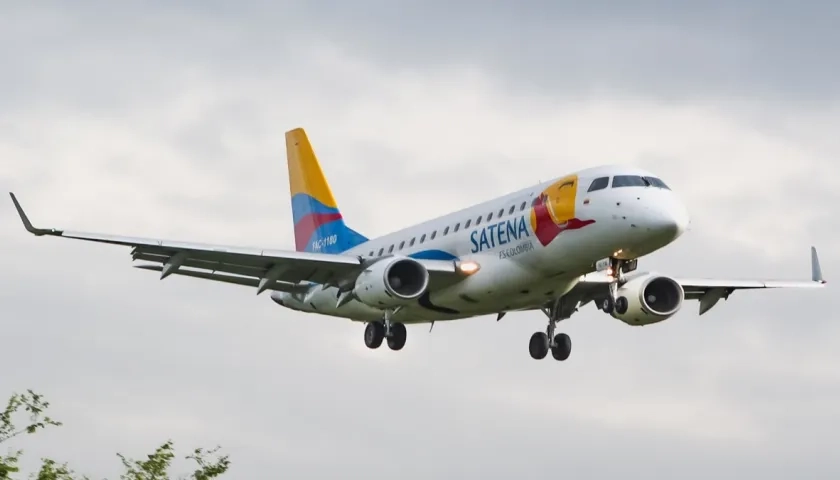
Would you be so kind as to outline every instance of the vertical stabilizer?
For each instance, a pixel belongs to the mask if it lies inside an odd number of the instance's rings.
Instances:
[[[288,131],[285,135],[296,248],[297,251],[329,253],[340,253],[367,241],[367,238],[347,227],[330,188],[305,132],[301,127]]]

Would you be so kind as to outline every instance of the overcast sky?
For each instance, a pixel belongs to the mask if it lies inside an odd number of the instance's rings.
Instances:
[[[692,215],[692,229],[675,244],[641,261],[639,267],[679,276],[809,279],[809,245],[818,245],[828,280],[840,270],[840,191],[835,187],[840,174],[840,7],[826,2],[702,2],[690,7],[652,3],[426,1],[284,2],[14,2],[0,2],[0,190],[16,192],[35,225],[250,246],[294,249],[283,135],[289,128],[306,127],[349,225],[371,237],[577,169],[607,163],[638,165],[655,171],[683,197]],[[64,459],[95,479],[117,473],[116,451],[139,457],[170,437],[181,450],[221,444],[232,457],[231,478],[533,478],[538,477],[684,479],[834,479],[840,477],[836,430],[840,420],[840,329],[831,290],[738,293],[700,319],[695,301],[667,323],[631,328],[589,307],[559,327],[574,338],[569,362],[533,361],[526,350],[529,336],[546,325],[541,313],[511,314],[498,323],[491,317],[410,329],[402,352],[365,349],[362,324],[286,311],[248,288],[177,277],[161,282],[154,273],[131,269],[130,249],[27,235],[6,198],[0,221],[0,395],[33,388],[47,395],[65,426],[21,443],[31,456]]]

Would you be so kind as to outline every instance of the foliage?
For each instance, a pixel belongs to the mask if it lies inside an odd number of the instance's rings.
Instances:
[[[12,394],[6,407],[0,415],[0,445],[22,435],[33,434],[48,427],[63,425],[44,414],[50,404],[39,394],[29,390],[24,394]],[[175,457],[173,441],[169,440],[160,446],[144,460],[132,460],[121,454],[117,454],[125,470],[120,476],[120,480],[170,480],[169,470]],[[211,480],[221,476],[229,469],[230,463],[228,455],[217,455],[218,447],[209,451],[199,448],[185,458],[194,462],[197,466],[193,472],[182,479],[197,480]],[[79,476],[65,464],[44,457],[39,471],[29,477],[34,480],[90,480],[89,477]],[[12,475],[20,472],[19,464],[23,451],[11,449],[7,455],[0,455],[0,480],[14,480]],[[28,414],[28,419],[23,427],[17,427],[14,417]]]
[[[44,415],[45,410],[49,407],[49,403],[44,400],[42,396],[29,389],[26,394],[12,394],[4,410],[0,415],[0,445],[22,434],[35,434],[39,429],[43,429],[49,426],[60,426],[61,424]],[[10,451],[8,455],[0,456],[0,479],[9,479],[11,474],[19,471],[18,463],[23,451]],[[22,409],[30,415],[26,427],[19,428],[15,424],[12,417]]]

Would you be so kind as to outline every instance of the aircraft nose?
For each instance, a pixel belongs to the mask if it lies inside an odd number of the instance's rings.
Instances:
[[[690,222],[690,218],[684,205],[675,201],[666,204],[657,206],[657,208],[652,209],[649,224],[649,229],[654,232],[663,237],[667,237],[669,241],[675,240],[680,236],[688,229]]]

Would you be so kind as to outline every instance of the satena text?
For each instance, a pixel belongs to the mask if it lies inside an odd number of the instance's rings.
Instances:
[[[530,237],[526,221],[524,216],[495,223],[473,231],[470,235],[470,239],[472,246],[471,252],[476,253],[499,246],[515,241]]]

